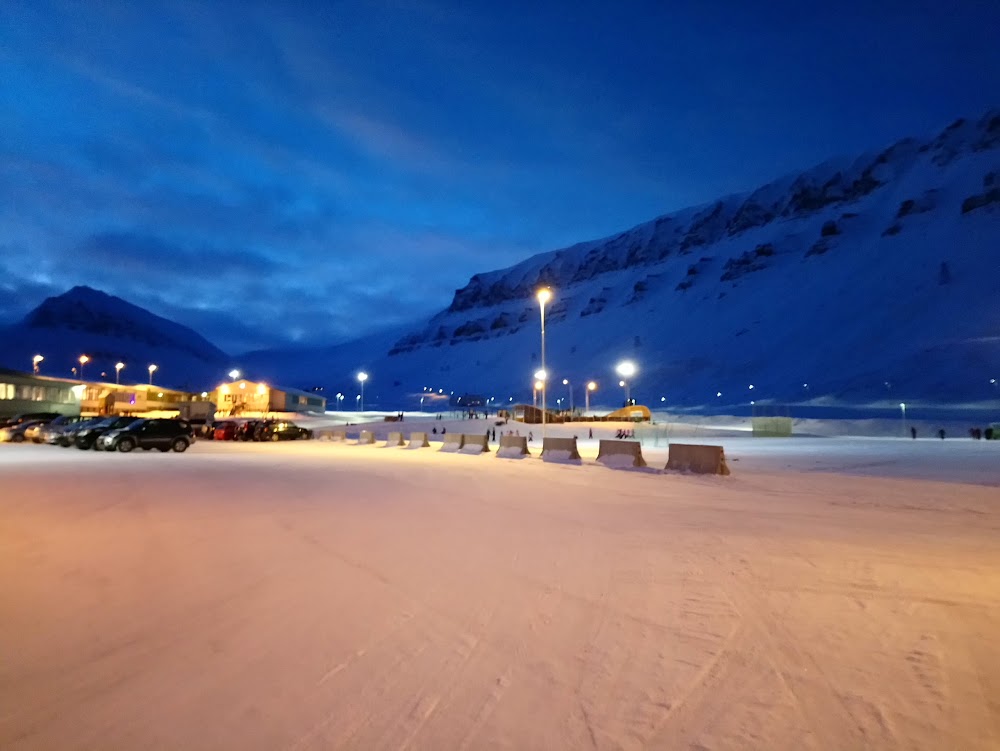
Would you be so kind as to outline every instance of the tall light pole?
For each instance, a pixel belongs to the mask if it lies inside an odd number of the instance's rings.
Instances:
[[[536,379],[533,384],[533,407],[537,407],[537,397],[538,393],[542,390],[543,384],[541,380]]]
[[[901,410],[902,421],[903,433],[904,439],[906,435],[906,407],[905,403],[900,403],[899,406]]]
[[[365,382],[368,378],[368,374],[363,371],[357,374],[357,378],[360,383],[361,390],[360,399],[360,411],[364,411],[364,386]]]
[[[545,304],[552,298],[552,293],[550,289],[546,287],[538,290],[536,296],[540,305],[541,331],[541,370],[544,375],[540,380],[542,381],[542,436],[545,437],[546,431],[546,402],[547,380],[546,363],[545,340]]]
[[[597,389],[597,385],[595,381],[591,381],[586,384],[585,397],[585,411],[588,415],[590,411],[590,394]]]
[[[120,385],[120,372],[125,366],[124,362],[119,362],[115,364],[116,380],[116,385]]]
[[[39,365],[44,359],[43,355],[37,354],[32,358],[33,369],[33,373],[38,374],[40,371]]]
[[[637,370],[635,364],[630,361],[621,361],[616,367],[616,371],[623,379],[619,382],[626,390],[626,405],[630,404],[631,400],[630,393],[630,382]]]
[[[573,408],[573,397],[572,386],[569,380],[564,378],[562,382],[567,387],[568,391],[568,400],[569,410],[572,414]]]
[[[336,395],[337,403],[337,408],[339,412],[342,409],[341,404],[343,400],[345,397],[343,393],[338,392]]]
[[[81,381],[84,377],[84,365],[91,360],[88,355],[82,355],[79,357],[80,369],[79,373]]]
[[[150,364],[147,369],[149,373],[149,384],[152,385],[153,383],[153,374],[158,368],[158,366],[154,364]]]

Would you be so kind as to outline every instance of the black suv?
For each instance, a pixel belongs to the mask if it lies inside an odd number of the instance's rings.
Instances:
[[[97,440],[103,433],[123,428],[136,421],[137,417],[122,416],[118,417],[108,417],[86,426],[75,432],[73,437],[73,441],[76,447],[82,450],[97,448]]]
[[[110,451],[130,452],[136,448],[147,450],[155,448],[162,452],[170,451],[183,452],[190,446],[194,439],[191,426],[185,421],[177,419],[139,419],[126,427],[107,432],[100,437],[97,448]]]
[[[264,422],[260,430],[260,436],[258,440],[265,441],[293,440],[302,439],[311,439],[313,436],[311,431],[296,425],[293,422],[269,420]]]

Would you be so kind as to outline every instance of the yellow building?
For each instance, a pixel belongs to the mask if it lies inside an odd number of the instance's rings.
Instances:
[[[215,411],[210,402],[211,396],[210,392],[192,393],[146,384],[118,384],[95,382],[82,382],[83,392],[80,405],[81,413],[85,415],[140,415],[165,412],[179,412],[186,418],[209,416],[204,413]]]
[[[229,383],[221,384],[214,393],[213,400],[216,405],[220,416],[251,415],[261,415],[278,412],[323,413],[326,408],[326,399],[318,394],[282,387],[273,386],[244,379],[240,379]]]

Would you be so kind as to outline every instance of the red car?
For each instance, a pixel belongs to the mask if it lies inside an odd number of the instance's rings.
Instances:
[[[224,422],[216,425],[213,436],[214,440],[235,440],[236,436],[236,432],[239,426],[236,422]]]

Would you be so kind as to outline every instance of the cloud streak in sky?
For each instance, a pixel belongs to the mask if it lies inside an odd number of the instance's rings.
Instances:
[[[995,106],[981,81],[1000,79],[1000,57],[990,31],[1000,25],[1000,7],[983,2],[951,6],[849,2],[828,9],[785,0],[760,8],[692,3],[582,3],[568,14],[563,3],[256,3],[138,3],[11,2],[0,13],[0,58],[5,80],[0,90],[0,219],[0,324],[22,315],[46,296],[86,283],[194,327],[230,352],[294,342],[322,344],[420,319],[448,305],[452,293],[474,273],[509,266],[536,252],[611,234],[670,210],[745,189],[836,154],[880,147],[903,134],[931,132],[955,117]]]

